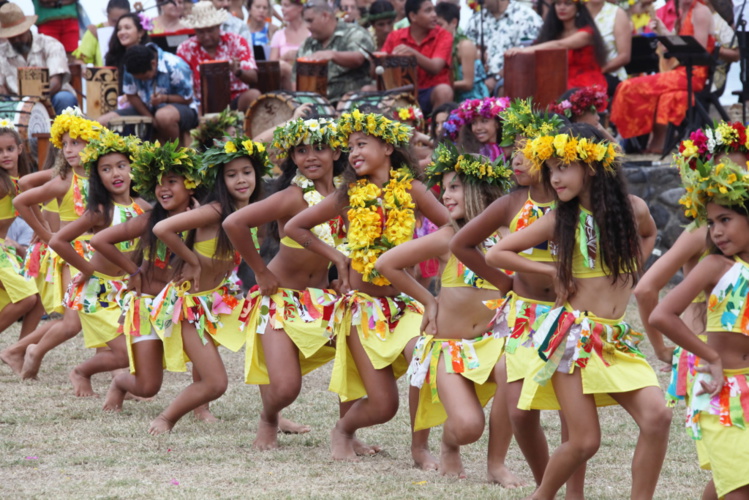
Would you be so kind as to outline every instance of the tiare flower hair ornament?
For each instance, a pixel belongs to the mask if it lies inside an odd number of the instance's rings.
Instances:
[[[372,113],[363,114],[358,109],[352,112],[342,114],[338,121],[338,126],[341,139],[345,141],[353,132],[360,132],[372,136],[377,137],[387,143],[397,147],[407,147],[412,136],[413,128],[409,126],[387,118],[380,114]]]
[[[498,118],[501,112],[508,108],[510,104],[510,99],[506,97],[491,97],[487,98],[467,100],[462,103],[459,108],[453,111],[443,125],[443,129],[447,137],[453,140],[457,139],[459,132],[464,125],[470,125],[476,117],[480,116],[486,118]]]
[[[697,160],[694,168],[687,159],[682,159],[676,163],[686,192],[678,201],[684,208],[685,215],[693,220],[689,227],[696,227],[707,223],[707,204],[712,202],[725,207],[742,206],[749,200],[749,173],[740,167],[732,163],[721,163],[715,164],[713,160]]]
[[[158,141],[143,143],[135,152],[131,158],[131,174],[133,189],[142,195],[146,196],[154,193],[156,185],[160,184],[163,176],[171,172],[184,177],[184,184],[187,189],[194,189],[204,183],[204,172],[201,166],[201,161],[197,152],[191,148],[179,147],[177,139],[162,144]]]
[[[674,156],[677,163],[683,157],[692,167],[696,167],[698,160],[704,161],[713,159],[718,154],[738,152],[745,153],[749,152],[749,144],[745,126],[739,122],[728,123],[721,121],[703,129],[699,129],[691,133],[688,139],[681,142],[678,149],[679,153]]]
[[[512,101],[508,107],[499,114],[502,124],[502,138],[501,147],[512,146],[518,137],[532,138],[539,135],[551,135],[564,125],[563,120],[559,116],[547,113],[533,110],[532,103],[532,98],[526,99],[516,99]]]
[[[132,136],[122,136],[109,130],[105,129],[97,139],[91,140],[80,154],[81,163],[87,174],[97,167],[98,160],[103,156],[113,153],[119,153],[130,159],[136,151],[141,142],[139,138]]]
[[[452,143],[440,143],[432,156],[432,161],[427,167],[425,172],[427,179],[426,183],[428,187],[441,183],[445,173],[455,172],[468,182],[478,184],[484,183],[498,186],[505,193],[511,189],[513,184],[511,180],[512,171],[501,156],[493,162],[483,156],[474,154],[460,153]]]
[[[218,170],[217,166],[226,164],[238,158],[248,157],[253,161],[253,165],[256,169],[255,174],[257,182],[264,176],[270,173],[273,166],[269,159],[265,146],[261,143],[254,141],[244,136],[229,139],[210,148],[203,153],[202,160],[205,181],[210,185],[214,184]]]
[[[278,158],[283,158],[287,157],[293,147],[303,144],[313,145],[318,144],[328,145],[333,149],[338,149],[342,147],[342,141],[339,135],[339,127],[335,121],[323,118],[302,120],[302,117],[290,122],[283,126],[278,127],[274,130],[272,147],[279,150]]]
[[[558,134],[554,136],[541,136],[528,140],[522,150],[523,155],[531,162],[531,170],[538,171],[542,168],[544,162],[551,158],[556,158],[567,164],[574,162],[589,163],[596,161],[601,163],[606,171],[612,174],[616,171],[615,167],[616,161],[620,156],[619,149],[615,144],[607,141],[596,142],[586,138],[579,138],[565,134]]]
[[[153,31],[154,28],[153,23],[151,18],[143,12],[138,12],[138,16],[142,29],[147,32]]]
[[[393,115],[394,119],[402,122],[409,121],[415,122],[417,128],[421,128],[424,122],[424,116],[422,111],[419,106],[409,106],[405,107],[401,107],[395,108]]]
[[[62,149],[62,136],[67,132],[72,139],[78,139],[88,142],[99,137],[100,133],[104,130],[103,126],[97,122],[85,118],[80,109],[77,107],[68,107],[55,117],[54,121],[50,130],[50,140],[56,148]]]
[[[582,87],[572,94],[569,98],[554,104],[549,105],[549,111],[563,115],[570,119],[579,117],[589,112],[596,113],[605,111],[608,105],[608,96],[606,92],[598,86]]]

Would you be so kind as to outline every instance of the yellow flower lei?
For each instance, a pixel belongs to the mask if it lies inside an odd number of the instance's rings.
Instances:
[[[334,232],[337,233],[340,229],[343,222],[339,216],[325,223],[320,224],[311,229],[312,233],[327,245],[334,248],[336,247]],[[303,192],[303,198],[307,203],[309,208],[323,201],[324,197],[315,189],[314,182],[297,171],[297,173],[291,183],[301,188]],[[333,184],[336,189],[340,187],[343,183],[343,179],[341,175],[333,177]]]
[[[574,162],[589,163],[595,161],[601,162],[605,170],[609,173],[615,173],[615,162],[620,155],[618,146],[607,141],[595,142],[586,138],[579,138],[565,134],[558,134],[554,136],[539,136],[531,140],[528,140],[523,148],[522,153],[532,164],[531,171],[537,171],[541,169],[545,161],[553,157],[559,159],[566,164]]]
[[[412,186],[413,175],[406,167],[391,171],[389,182],[381,189],[365,178],[349,185],[348,191],[350,206],[348,217],[350,225],[347,233],[349,254],[352,268],[362,274],[363,280],[379,286],[387,286],[391,283],[373,268],[378,257],[387,250],[412,239],[415,226],[415,219],[413,199],[409,191]]]
[[[62,136],[67,132],[72,139],[79,139],[88,142],[92,140],[99,139],[100,134],[104,128],[97,122],[84,118],[82,112],[77,107],[73,108],[68,107],[56,117],[50,130],[50,139],[53,145],[58,149],[62,149]]]

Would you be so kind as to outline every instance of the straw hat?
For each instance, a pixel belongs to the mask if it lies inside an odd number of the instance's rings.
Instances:
[[[190,28],[197,29],[209,28],[220,25],[225,21],[230,14],[226,11],[222,9],[216,9],[211,1],[200,1],[193,6],[192,13],[183,20],[183,24]]]
[[[39,17],[35,15],[26,16],[18,5],[11,3],[7,3],[0,8],[0,38],[11,38],[22,34],[29,30]]]

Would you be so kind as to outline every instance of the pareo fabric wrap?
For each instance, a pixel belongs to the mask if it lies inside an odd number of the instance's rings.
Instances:
[[[331,343],[334,335],[334,310],[339,298],[333,290],[310,288],[299,290],[279,288],[278,292],[270,296],[262,296],[256,285],[244,301],[239,319],[241,328],[246,331],[245,384],[270,384],[262,343],[261,335],[286,334],[298,349],[301,372],[304,375],[326,364],[335,357],[335,349]]]
[[[127,276],[110,276],[96,272],[84,282],[74,285],[71,281],[63,299],[65,307],[78,311],[84,338],[84,345],[88,348],[94,348],[103,347],[121,334],[118,323],[121,314],[122,300],[127,287]]]
[[[16,254],[15,249],[4,245],[4,240],[0,238],[0,280],[1,284],[0,293],[0,310],[12,303],[16,303],[26,298],[31,297],[38,293],[37,287],[34,282],[26,279],[21,275],[23,262],[20,257]]]
[[[38,277],[44,276],[45,284],[39,290],[43,289],[44,295],[50,297],[55,301],[54,309],[46,312],[57,312],[62,314],[65,310],[64,303],[64,297],[67,289],[63,288],[65,270],[67,269],[71,280],[79,271],[71,266],[55,252],[49,247],[47,261],[40,261],[40,264]],[[84,234],[71,243],[77,254],[89,261],[93,254],[93,249],[90,244],[91,234]],[[46,290],[47,286],[51,287],[52,291]]]
[[[27,249],[26,256],[23,262],[21,273],[24,278],[33,280],[37,287],[45,311],[49,314],[55,312],[60,313],[64,312],[64,308],[62,304],[62,296],[60,293],[60,287],[54,282],[55,274],[56,253],[45,243],[41,241],[37,241]]]

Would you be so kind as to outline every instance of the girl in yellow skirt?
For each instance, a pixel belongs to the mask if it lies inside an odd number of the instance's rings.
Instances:
[[[444,475],[466,477],[460,455],[460,447],[479,440],[485,427],[483,406],[495,395],[497,366],[505,342],[491,333],[492,311],[483,305],[485,301],[496,302],[512,287],[512,279],[501,271],[492,269],[491,282],[475,274],[449,252],[449,243],[456,230],[481,212],[511,186],[511,171],[502,158],[491,164],[484,156],[460,154],[452,145],[440,144],[434,154],[433,163],[427,168],[428,184],[441,184],[443,203],[450,212],[452,223],[427,236],[404,243],[387,252],[377,260],[375,268],[399,290],[424,304],[423,331],[427,334],[418,340],[408,372],[411,386],[420,387],[420,399],[413,429],[418,430],[444,424],[439,470]],[[439,297],[435,297],[406,271],[427,258],[441,258],[443,269]],[[502,464],[489,474],[491,481],[497,481],[508,487],[519,486],[519,480]],[[507,432],[507,445],[512,436],[510,427],[503,429],[492,428],[490,432]],[[488,247],[496,242],[496,237],[487,240],[484,246]],[[499,290],[492,282],[500,284]]]
[[[421,182],[415,180],[409,160],[402,148],[408,147],[411,128],[376,114],[363,114],[356,110],[342,115],[338,123],[339,130],[349,147],[349,162],[356,175],[334,196],[330,196],[291,219],[285,226],[286,234],[303,246],[333,262],[337,266],[342,296],[334,312],[336,343],[336,355],[330,387],[344,401],[357,400],[339,420],[330,435],[333,459],[352,460],[356,458],[355,430],[389,421],[396,413],[398,405],[396,378],[405,372],[407,365],[402,353],[411,353],[420,331],[422,305],[399,292],[373,268],[377,259],[385,250],[412,239],[414,230],[416,209],[437,225],[446,224],[450,218],[447,211]],[[311,231],[315,227],[341,215],[348,225],[348,256],[325,243]]]
[[[80,156],[84,167],[89,177],[87,210],[81,217],[60,229],[50,240],[50,245],[65,262],[79,271],[72,279],[63,300],[66,308],[77,312],[83,332],[84,343],[87,348],[102,348],[93,357],[77,366],[69,374],[77,396],[90,396],[95,394],[91,385],[91,375],[126,367],[128,363],[126,344],[118,325],[127,278],[123,269],[95,253],[88,259],[78,254],[73,245],[83,234],[93,233],[136,217],[151,208],[147,202],[137,196],[131,188],[130,157],[139,145],[139,140],[133,137],[124,138],[106,129],[99,138],[90,141]],[[131,252],[135,245],[130,243]]]
[[[535,320],[553,307],[556,296],[552,281],[548,276],[534,273],[516,272],[513,277],[513,285],[505,300],[495,303],[498,308],[494,332],[505,340],[504,355],[498,366],[503,375],[499,381],[499,390],[505,394],[507,411],[503,411],[501,398],[494,398],[490,426],[498,430],[490,435],[488,463],[490,476],[496,475],[492,470],[500,469],[512,438],[499,431],[510,427],[538,485],[541,480],[549,458],[548,445],[540,421],[540,412],[536,410],[520,410],[517,406],[528,366],[537,356],[531,345],[531,328]],[[486,263],[484,255],[479,249],[484,241],[498,228],[507,228],[513,233],[525,229],[538,220],[553,207],[555,199],[554,192],[543,182],[539,173],[530,171],[531,164],[523,155],[521,150],[526,140],[542,133],[552,133],[562,125],[561,118],[533,112],[530,100],[515,100],[500,115],[503,122],[503,147],[512,147],[515,151],[512,162],[513,173],[519,188],[497,200],[459,231],[451,241],[450,246],[456,257],[470,269],[482,276],[496,275],[497,271]],[[526,259],[553,267],[554,256],[547,241],[519,253]],[[567,485],[568,495],[583,497],[584,468],[580,479],[577,474]]]
[[[80,154],[89,141],[98,138],[102,130],[101,124],[85,119],[78,108],[69,108],[56,117],[50,132],[50,141],[60,152],[54,167],[54,178],[42,185],[22,193],[14,199],[14,204],[20,215],[31,227],[41,242],[48,244],[53,234],[41,214],[40,205],[54,200],[58,202],[61,229],[76,220],[85,212],[88,187],[88,179],[80,159]],[[21,373],[22,378],[35,378],[45,354],[56,346],[73,337],[82,329],[76,311],[64,310],[63,320],[47,328],[43,325],[29,335]],[[52,296],[61,301],[71,278],[71,272],[68,265],[51,251],[48,258],[53,259],[46,263],[49,275],[42,286],[38,284],[42,298],[48,295],[47,286],[54,287]],[[88,241],[91,235],[84,235],[73,243],[78,255],[85,256],[89,253]],[[55,305],[56,312],[61,312]]]
[[[139,397],[154,397],[161,388],[164,370],[185,371],[185,363],[183,353],[171,358],[165,358],[163,343],[157,333],[151,318],[154,297],[167,286],[174,276],[171,253],[164,243],[153,234],[153,227],[166,218],[186,212],[192,204],[192,197],[202,182],[202,175],[198,168],[199,162],[194,150],[177,147],[175,143],[160,144],[147,142],[140,146],[133,156],[132,167],[133,188],[142,195],[155,201],[153,210],[99,232],[92,238],[91,243],[97,253],[129,274],[128,290],[123,299],[123,313],[120,322],[127,341],[130,372],[117,374],[113,379],[104,404],[104,411],[120,411],[127,392]]]
[[[680,201],[688,216],[696,219],[697,225],[707,224],[711,243],[711,255],[704,258],[681,283],[668,294],[655,309],[650,318],[651,324],[685,350],[697,356],[696,365],[689,388],[686,426],[689,436],[702,442],[718,498],[749,499],[749,433],[746,429],[749,413],[749,315],[747,300],[749,284],[749,177],[744,170],[732,164],[698,163],[693,171],[688,165],[681,165],[682,178],[687,191]],[[709,293],[707,312],[707,342],[700,341],[680,316],[702,291]]]
[[[260,180],[271,168],[264,146],[244,137],[237,137],[207,150],[203,156],[203,167],[206,171],[206,180],[211,192],[199,208],[164,219],[154,226],[153,231],[183,262],[177,278],[161,291],[155,299],[151,315],[161,332],[167,357],[176,352],[186,354],[193,363],[195,381],[178,395],[176,399],[151,423],[149,432],[155,435],[170,431],[183,415],[216,399],[224,393],[228,383],[226,371],[216,343],[236,351],[244,344],[244,335],[240,330],[238,318],[241,311],[239,304],[241,298],[238,280],[233,271],[240,261],[220,223],[230,215],[260,198]],[[190,231],[186,241],[181,240],[180,233]]]
[[[556,191],[557,206],[527,228],[507,236],[487,253],[487,263],[501,268],[545,275],[555,281],[558,307],[538,318],[532,341],[540,354],[525,378],[519,404],[521,408],[550,409],[561,408],[568,430],[568,437],[550,457],[540,485],[530,498],[551,499],[583,463],[595,454],[600,444],[600,429],[596,407],[618,403],[632,416],[639,427],[640,433],[632,464],[632,498],[652,498],[666,451],[671,414],[665,403],[654,372],[636,346],[642,335],[633,331],[623,318],[642,258],[647,257],[652,250],[656,233],[655,225],[644,201],[627,194],[617,157],[617,146],[606,141],[598,130],[588,124],[573,124],[554,136],[539,136],[525,144],[523,153],[542,174],[546,184]],[[555,241],[557,268],[520,257],[519,253],[549,240]]]
[[[273,146],[278,149],[280,158],[287,157],[282,166],[282,172],[272,196],[237,211],[224,221],[223,226],[232,243],[255,273],[257,285],[245,300],[241,319],[247,334],[245,370],[245,383],[259,385],[263,406],[253,447],[263,450],[277,448],[280,412],[295,401],[301,389],[302,376],[332,360],[335,352],[330,342],[333,331],[333,306],[338,297],[328,286],[329,260],[304,249],[285,234],[284,227],[287,221],[308,207],[316,205],[343,184],[341,174],[346,167],[345,159],[341,158],[340,143],[335,122],[323,119],[305,120],[297,119],[275,130]],[[279,251],[268,265],[262,260],[250,234],[264,224],[277,221],[280,243]],[[345,233],[342,219],[338,216],[312,229],[327,244],[334,247],[340,244]]]

